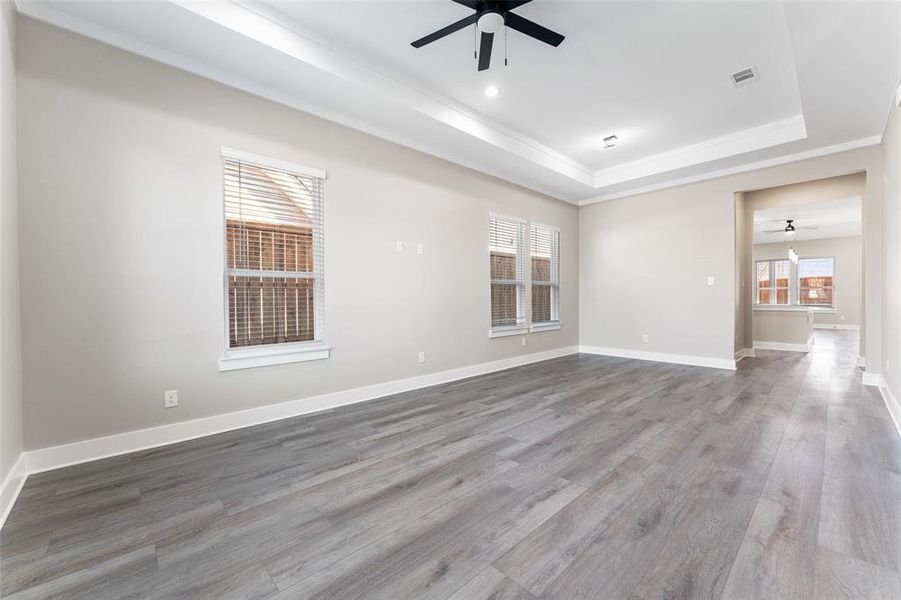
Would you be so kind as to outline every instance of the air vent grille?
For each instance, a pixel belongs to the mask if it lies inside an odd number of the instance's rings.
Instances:
[[[732,80],[735,86],[738,87],[750,84],[758,80],[759,78],[756,66],[752,66],[736,72],[731,75]]]

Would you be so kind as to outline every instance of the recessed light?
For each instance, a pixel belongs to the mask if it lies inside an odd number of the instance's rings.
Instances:
[[[618,143],[618,137],[615,135],[611,135],[603,138],[603,148],[610,148],[615,147]]]
[[[497,86],[493,85],[489,85],[484,92],[487,97],[494,97],[499,96],[500,90]]]

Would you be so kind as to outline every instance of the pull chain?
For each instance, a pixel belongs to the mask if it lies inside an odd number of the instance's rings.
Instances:
[[[473,56],[475,61],[477,58],[477,25],[474,24],[473,29],[473,33],[474,35],[473,39],[474,43],[473,48]]]
[[[507,56],[507,28],[505,23],[504,25],[504,34],[505,56],[504,61],[505,67],[506,67],[508,63]]]

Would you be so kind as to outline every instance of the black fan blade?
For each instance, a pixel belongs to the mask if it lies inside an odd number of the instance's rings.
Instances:
[[[512,10],[519,7],[532,1],[533,0],[511,0],[507,1],[502,1],[501,4],[504,11]]]
[[[565,39],[565,37],[542,26],[530,20],[524,18],[514,13],[508,12],[505,16],[505,22],[507,26],[536,39],[556,47]]]
[[[491,54],[494,34],[482,32],[480,45],[478,65],[478,71],[488,70],[490,64]]]
[[[411,43],[412,47],[419,48],[472,24],[476,23],[479,17],[478,12],[463,19],[462,19],[435,32]]]
[[[478,9],[480,2],[477,0],[452,0],[457,3],[468,7],[474,10]]]

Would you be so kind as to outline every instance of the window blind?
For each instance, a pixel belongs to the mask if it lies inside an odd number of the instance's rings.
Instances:
[[[324,276],[323,210],[323,180],[317,177],[224,157],[224,170],[227,320],[229,348],[233,348],[323,340]]]
[[[525,222],[493,215],[489,219],[490,284],[491,290],[491,329],[525,327],[524,297],[525,293]]]
[[[530,233],[531,251],[531,292],[532,324],[559,323],[559,307],[560,234],[558,229],[544,225],[532,224]]]

